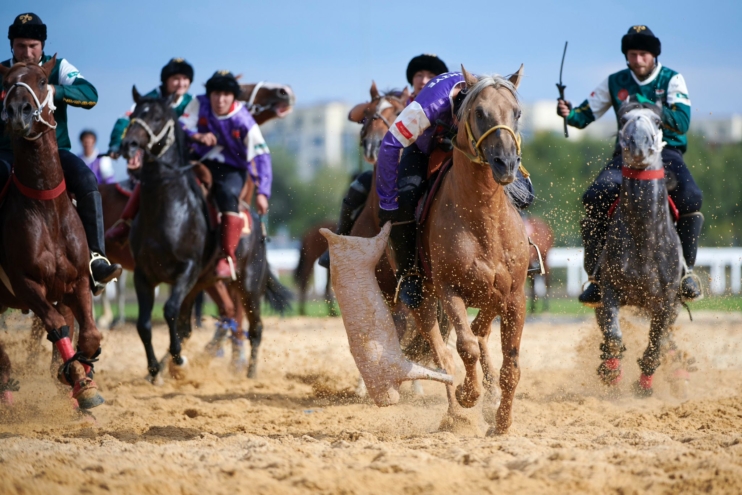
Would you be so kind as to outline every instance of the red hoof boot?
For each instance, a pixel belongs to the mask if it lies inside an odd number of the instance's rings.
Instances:
[[[105,234],[105,241],[110,242],[122,247],[128,242],[128,238],[130,231],[130,221],[124,220],[120,220],[110,228]]]
[[[653,376],[648,376],[642,373],[640,376],[639,380],[634,383],[633,388],[634,395],[640,398],[646,398],[652,396],[653,392],[652,384]]]
[[[221,279],[225,279],[235,281],[236,279],[236,275],[231,257],[227,257],[225,258],[220,258],[217,263],[215,272],[217,278]]]
[[[87,377],[80,380],[74,385],[72,397],[78,402],[80,409],[91,409],[104,403],[103,397],[98,393],[97,386],[93,380]]]
[[[623,375],[621,366],[621,362],[619,358],[610,358],[604,360],[598,368],[598,374],[601,380],[605,385],[612,386],[617,386],[622,379]]]

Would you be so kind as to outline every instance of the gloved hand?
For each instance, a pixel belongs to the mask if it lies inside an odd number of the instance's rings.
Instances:
[[[399,215],[399,209],[389,210],[381,209],[380,207],[379,211],[379,215],[380,225],[383,226],[387,221],[394,222],[398,221]]]

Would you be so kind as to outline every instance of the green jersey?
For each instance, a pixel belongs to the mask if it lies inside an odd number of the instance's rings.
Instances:
[[[130,122],[130,116],[136,105],[133,105],[122,117],[117,120],[111,133],[109,144],[109,152],[119,153],[121,142]],[[185,109],[192,99],[191,95],[186,93],[175,100],[171,105],[178,118],[181,117]],[[161,89],[157,88],[146,94],[145,97],[150,98],[162,98]]]
[[[64,58],[58,58],[49,78],[49,84],[53,85],[55,89],[54,103],[56,107],[54,118],[57,124],[56,137],[59,149],[70,150],[71,144],[68,132],[67,111],[68,106],[78,107],[89,109],[96,105],[98,98],[97,89],[82,76],[78,70]],[[0,149],[12,150],[10,135],[5,132],[5,123],[0,120]],[[43,54],[39,65],[48,62],[52,57]],[[12,67],[14,60],[10,59],[1,63],[7,67]],[[0,75],[0,84],[3,79]]]
[[[568,125],[582,129],[600,117],[612,107],[616,113],[616,119],[618,124],[618,109],[627,98],[635,95],[640,99],[656,103],[660,102],[662,106],[663,139],[668,145],[685,152],[687,147],[687,133],[689,128],[691,112],[691,105],[686,84],[682,75],[658,63],[647,79],[639,81],[631,70],[627,68],[611,75],[598,86],[582,104],[571,111],[567,119]]]

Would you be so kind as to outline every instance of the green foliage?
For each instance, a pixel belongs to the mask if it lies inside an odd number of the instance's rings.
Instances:
[[[555,245],[560,246],[577,246],[581,244],[579,222],[584,212],[581,201],[582,194],[612,156],[615,140],[570,140],[556,134],[542,133],[523,144],[523,163],[531,174],[537,198],[530,210],[534,215],[540,216],[549,222],[555,233]],[[738,246],[742,241],[742,221],[738,220],[742,211],[742,183],[733,171],[742,169],[742,144],[724,145],[710,145],[702,137],[690,135],[685,161],[704,195],[703,211],[706,221],[700,243],[704,246]]]

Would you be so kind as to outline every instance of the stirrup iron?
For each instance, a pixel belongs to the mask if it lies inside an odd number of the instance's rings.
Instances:
[[[110,261],[104,256],[96,252],[92,252],[90,261],[89,262],[89,272],[92,279],[94,283],[96,288],[104,288],[106,284],[102,284],[95,279],[92,270],[92,265],[96,260],[101,259],[105,261],[109,266],[111,265]],[[112,282],[116,282],[118,278],[115,278],[110,281]]]
[[[401,285],[405,279],[411,276],[420,276],[419,270],[416,266],[414,269],[403,275],[399,277],[395,291],[393,302],[395,305],[398,301],[399,293],[401,289]]]

